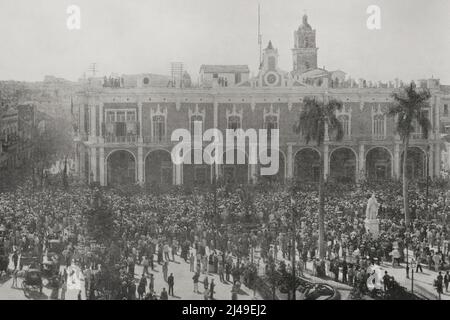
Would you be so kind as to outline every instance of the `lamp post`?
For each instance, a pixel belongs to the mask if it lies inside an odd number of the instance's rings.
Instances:
[[[296,268],[295,264],[296,260],[295,254],[296,256],[296,250],[295,239],[296,235],[295,218],[295,201],[292,197],[291,200],[292,210],[291,214],[292,220],[292,252],[291,256],[292,264],[292,275],[293,279],[292,290],[293,290],[292,295],[292,299],[296,301]]]
[[[430,145],[427,146],[426,166],[426,206],[428,221],[430,216],[429,207],[429,162],[430,154],[429,156],[430,150]]]
[[[406,254],[406,278],[409,278],[408,267],[409,267],[409,263],[408,259],[409,253],[408,245],[410,238],[410,234],[411,233],[407,232],[405,234],[405,238]]]
[[[414,294],[414,270],[417,266],[417,264],[414,258],[411,261],[411,265],[410,263],[411,269],[411,293]]]

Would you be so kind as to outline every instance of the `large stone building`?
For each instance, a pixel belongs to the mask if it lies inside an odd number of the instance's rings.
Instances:
[[[151,86],[144,76],[124,76],[128,86],[85,85],[78,95],[76,103],[79,109],[77,166],[80,173],[87,182],[99,182],[102,186],[122,183],[159,184],[205,184],[211,182],[215,174],[230,182],[244,183],[258,180],[259,165],[176,165],[172,163],[170,153],[175,143],[170,140],[172,131],[179,128],[191,129],[196,121],[202,121],[204,130],[211,128],[227,129],[276,128],[280,129],[280,165],[277,177],[281,180],[293,178],[303,180],[317,180],[319,175],[319,154],[324,156],[324,176],[334,179],[355,180],[363,178],[377,179],[400,178],[402,169],[401,164],[402,154],[400,137],[395,133],[395,121],[384,114],[392,101],[392,92],[403,88],[403,83],[397,80],[385,83],[351,79],[342,70],[330,71],[317,68],[316,32],[311,27],[305,14],[302,24],[294,34],[293,67],[289,72],[280,69],[278,63],[278,51],[270,41],[264,52],[261,65],[256,77],[250,77],[247,66],[201,66],[199,87],[177,88],[165,85]],[[428,173],[432,178],[440,175],[442,165],[441,156],[444,150],[442,136],[446,127],[450,128],[449,110],[450,92],[435,79],[419,80],[418,86],[429,88],[432,95],[427,113],[432,125],[428,141],[423,139],[419,129],[412,135],[411,148],[408,154],[408,174],[414,177],[423,177]],[[307,145],[292,129],[302,107],[304,98],[309,96],[325,99],[336,98],[343,102],[343,108],[337,115],[342,123],[345,133],[343,141],[337,143],[326,137],[325,145],[319,149],[313,144]]]

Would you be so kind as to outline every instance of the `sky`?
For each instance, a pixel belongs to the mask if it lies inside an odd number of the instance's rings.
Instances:
[[[0,80],[41,81],[45,75],[53,75],[75,81],[84,74],[91,75],[88,70],[91,63],[97,63],[98,75],[147,73],[170,74],[170,62],[177,61],[183,62],[187,71],[196,80],[201,64],[247,64],[256,75],[259,56],[257,22],[257,7],[261,4],[261,29],[265,47],[270,39],[279,52],[279,65],[282,70],[288,71],[292,70],[293,33],[301,23],[303,14],[307,12],[309,24],[317,31],[318,61],[319,66],[331,70],[341,69],[354,79],[361,78],[374,81],[388,81],[397,78],[407,81],[433,77],[441,79],[441,83],[450,84],[450,1],[444,0],[195,0],[0,0]],[[381,30],[369,30],[365,24],[370,15],[365,12],[370,5],[378,5],[381,10]],[[70,5],[78,5],[81,11],[81,30],[68,30],[66,22],[69,16],[66,11]]]

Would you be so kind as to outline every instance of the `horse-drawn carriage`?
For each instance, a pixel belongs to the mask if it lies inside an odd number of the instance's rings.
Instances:
[[[42,278],[41,271],[37,269],[30,269],[25,271],[24,279],[22,283],[22,287],[24,291],[25,296],[28,297],[32,291],[39,290],[39,293],[42,293],[43,283]]]

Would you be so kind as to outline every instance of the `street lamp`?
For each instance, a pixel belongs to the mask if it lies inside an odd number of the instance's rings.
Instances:
[[[430,149],[430,145],[428,145],[427,148],[426,167],[426,206],[428,221],[430,216],[429,207],[429,167]]]
[[[296,248],[295,239],[296,235],[295,220],[295,206],[296,202],[295,202],[294,198],[291,198],[292,211],[291,216],[292,214],[292,252],[291,256],[292,262],[292,266],[293,286],[293,294],[292,298],[295,302],[296,298],[296,277],[295,273],[296,269],[295,263],[296,259],[295,254],[296,256]]]
[[[411,261],[411,265],[410,263],[411,269],[411,292],[413,295],[414,291],[414,270],[417,266],[416,260],[413,258]]]

